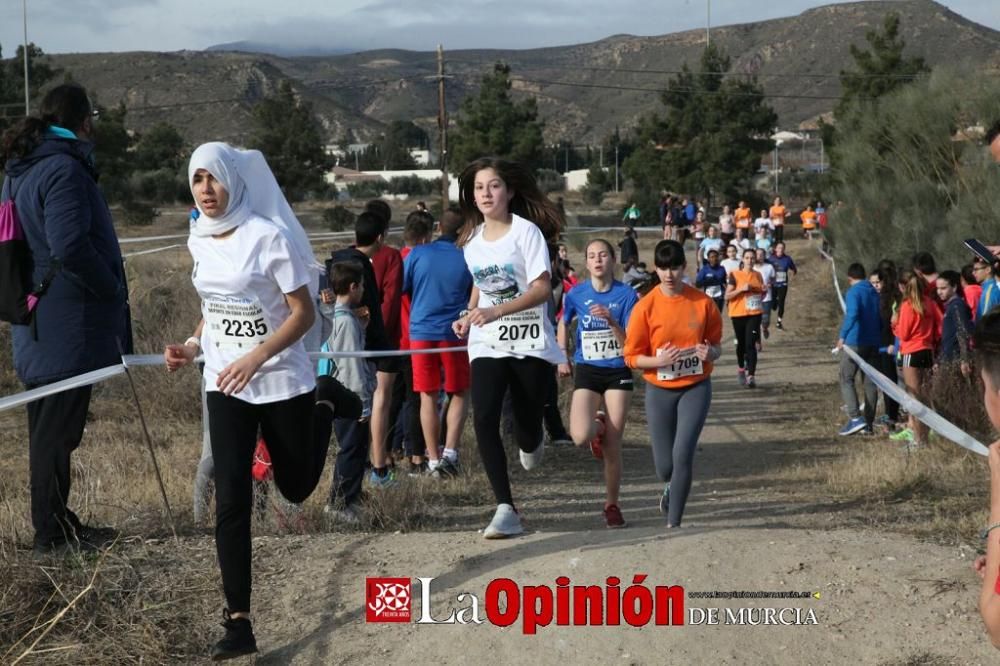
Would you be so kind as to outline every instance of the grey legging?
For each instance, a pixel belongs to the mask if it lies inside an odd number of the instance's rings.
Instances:
[[[707,378],[695,385],[681,389],[665,389],[647,383],[645,387],[645,408],[650,433],[654,463],[659,480],[670,484],[668,524],[679,527],[692,482],[693,461],[698,441],[708,413],[712,395],[711,380]]]

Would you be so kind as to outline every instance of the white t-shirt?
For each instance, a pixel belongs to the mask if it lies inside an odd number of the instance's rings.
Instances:
[[[252,216],[225,239],[190,235],[188,246],[194,262],[192,281],[202,301],[201,309],[205,324],[202,331],[201,342],[205,363],[204,376],[208,391],[217,391],[216,382],[219,372],[271,336],[292,313],[283,296],[313,282],[308,269],[291,243],[277,226],[264,218]],[[263,364],[245,388],[234,396],[246,402],[260,404],[279,401],[306,393],[315,387],[315,374],[302,341],[299,340]]]
[[[732,259],[726,258],[719,263],[725,268],[727,275],[731,274],[735,271],[739,270],[741,263],[740,259]]]
[[[722,233],[731,234],[735,232],[734,220],[734,216],[730,214],[721,214],[719,217],[719,225]]]
[[[551,270],[547,246],[543,234],[535,224],[513,214],[511,228],[505,235],[493,242],[483,239],[483,223],[478,226],[464,249],[464,257],[479,293],[478,307],[491,307],[503,302],[511,301],[527,291],[532,282]],[[484,327],[472,326],[468,338],[468,354],[471,362],[477,358],[523,358],[527,356],[541,358],[551,363],[562,363],[566,360],[556,341],[552,324],[545,312],[545,303],[530,309],[502,318]]]
[[[775,228],[773,223],[770,218],[757,218],[754,222],[754,229],[757,230],[763,229],[766,230],[772,230]]]
[[[709,251],[714,249],[721,254],[723,249],[723,243],[721,239],[717,237],[715,238],[704,238],[699,245],[699,256],[702,260],[707,261],[707,256]]]
[[[762,300],[762,302],[768,302],[772,300],[772,290],[776,274],[773,266],[767,262],[763,264],[754,264],[754,270],[760,273],[764,283],[767,287],[767,291],[765,296]]]

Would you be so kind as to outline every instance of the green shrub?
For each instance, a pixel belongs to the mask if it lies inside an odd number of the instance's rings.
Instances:
[[[356,217],[356,215],[340,204],[331,208],[327,208],[323,211],[322,215],[324,223],[330,231],[338,232],[353,228]]]

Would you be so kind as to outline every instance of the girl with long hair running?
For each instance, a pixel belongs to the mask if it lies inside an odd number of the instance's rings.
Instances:
[[[899,338],[900,351],[903,357],[903,378],[908,392],[918,400],[924,401],[925,387],[934,364],[934,354],[940,339],[942,315],[935,302],[928,296],[924,279],[914,271],[903,275],[904,286],[900,307],[892,316],[893,333]],[[911,414],[909,420],[909,447],[918,447],[927,444],[928,427]]]
[[[725,298],[728,303],[728,312],[735,332],[738,369],[738,379],[741,385],[751,388],[756,386],[755,377],[761,333],[761,324],[763,312],[763,298],[766,291],[761,274],[754,270],[756,252],[751,249],[743,251],[743,262],[740,269],[729,273]]]
[[[566,294],[564,309],[558,328],[558,345],[566,352],[569,325],[576,320],[574,357],[575,374],[569,363],[559,364],[559,374],[564,377],[574,374],[574,387],[570,416],[570,435],[578,446],[590,445],[592,454],[603,461],[607,495],[604,511],[605,525],[610,528],[622,527],[626,524],[618,504],[622,470],[621,441],[633,389],[633,377],[623,358],[625,331],[633,308],[638,301],[635,290],[614,278],[615,254],[610,242],[602,239],[590,240],[585,249],[586,263],[591,279]],[[600,409],[603,401],[605,410]]]
[[[275,483],[283,496],[291,502],[303,502],[318,485],[326,458],[334,416],[360,418],[361,400],[330,377],[318,378],[301,340],[315,321],[312,286],[319,269],[306,236],[287,203],[261,152],[237,150],[224,143],[206,143],[193,152],[187,176],[200,216],[192,221],[188,246],[194,262],[192,280],[201,300],[202,318],[185,344],[168,344],[164,352],[168,372],[192,364],[200,348],[203,352],[209,428],[216,483],[216,543],[227,607],[224,611],[225,636],[211,649],[214,661],[257,652],[250,621],[252,468],[259,430],[268,445]]]
[[[666,516],[667,528],[680,527],[692,481],[693,459],[700,434],[706,420],[712,396],[711,375],[714,363],[721,355],[722,322],[720,313],[713,300],[697,289],[683,283],[686,261],[683,245],[666,239],[657,244],[654,254],[656,270],[660,283],[635,306],[630,317],[625,341],[624,358],[628,367],[642,369],[645,382],[645,406],[657,476],[665,483],[659,503],[660,511]]]
[[[468,337],[474,428],[483,465],[498,504],[493,518],[483,533],[487,539],[504,538],[522,533],[521,519],[514,505],[500,427],[504,396],[510,389],[515,437],[522,466],[529,471],[540,465],[544,449],[542,422],[544,402],[538,398],[538,391],[547,384],[553,365],[567,360],[557,344],[551,321],[545,314],[546,303],[551,299],[550,264],[546,240],[555,241],[562,219],[555,205],[541,192],[529,171],[515,162],[497,158],[482,158],[473,162],[461,173],[459,202],[465,221],[458,238],[474,283],[468,309],[452,326],[458,337]]]

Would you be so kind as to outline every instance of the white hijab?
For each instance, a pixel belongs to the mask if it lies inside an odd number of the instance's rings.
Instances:
[[[202,168],[213,175],[229,195],[229,203],[223,215],[213,218],[205,215],[195,197],[200,216],[191,222],[191,234],[198,236],[219,235],[239,226],[254,214],[269,220],[279,227],[312,272],[322,271],[323,267],[315,258],[308,237],[284,196],[262,153],[256,150],[241,150],[221,142],[211,142],[200,145],[191,156],[188,171],[188,182],[192,185],[195,172]]]

